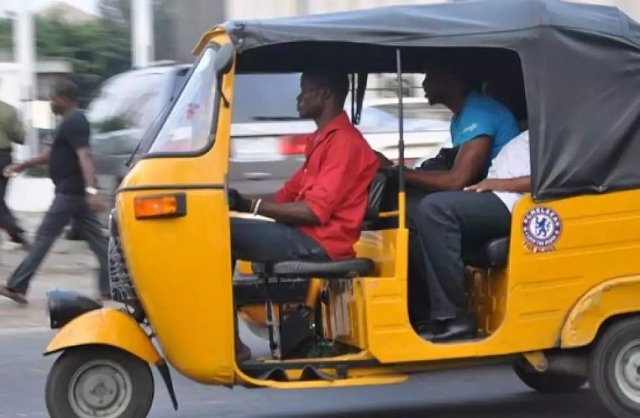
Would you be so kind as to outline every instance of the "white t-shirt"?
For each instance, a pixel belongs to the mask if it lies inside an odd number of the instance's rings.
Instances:
[[[493,160],[487,175],[487,179],[506,179],[530,176],[531,169],[530,168],[529,131],[526,130],[507,143]],[[516,203],[524,193],[506,192],[494,192],[497,197],[506,205],[511,213]]]

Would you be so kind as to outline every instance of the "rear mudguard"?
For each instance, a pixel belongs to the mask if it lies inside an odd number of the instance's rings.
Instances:
[[[640,313],[640,276],[630,276],[609,280],[600,284],[585,294],[576,304],[569,314],[561,332],[561,348],[570,348],[586,346],[593,342],[603,323],[609,319],[617,316]]]

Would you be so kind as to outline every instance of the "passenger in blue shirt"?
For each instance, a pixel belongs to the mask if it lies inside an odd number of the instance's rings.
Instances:
[[[430,160],[419,169],[407,169],[405,176],[407,184],[407,224],[410,231],[409,254],[410,263],[409,282],[409,309],[411,321],[418,332],[424,331],[424,324],[429,324],[426,287],[427,285],[424,247],[420,242],[430,237],[420,235],[417,230],[417,220],[425,216],[425,209],[421,203],[427,195],[434,192],[460,190],[481,180],[485,177],[492,160],[507,143],[519,134],[518,123],[510,110],[498,101],[479,92],[476,88],[479,83],[475,83],[469,72],[477,69],[471,63],[450,57],[441,57],[425,66],[426,76],[423,85],[426,97],[431,105],[442,104],[454,113],[450,128],[454,150],[443,149],[437,157]],[[390,162],[381,157],[381,167],[390,166]]]
[[[453,147],[460,147],[470,141],[487,136],[490,142],[489,161],[493,160],[505,144],[519,134],[518,125],[511,111],[498,101],[477,91],[471,91],[467,96],[461,111],[453,116],[450,128]]]

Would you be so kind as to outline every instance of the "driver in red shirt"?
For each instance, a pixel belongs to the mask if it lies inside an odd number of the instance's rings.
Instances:
[[[232,251],[234,259],[264,262],[287,260],[327,261],[353,258],[355,254],[353,247],[360,235],[360,230],[367,206],[368,188],[378,168],[377,157],[360,132],[352,125],[343,109],[349,86],[348,75],[324,72],[313,73],[307,72],[301,76],[301,91],[297,99],[297,108],[301,118],[312,118],[319,129],[307,138],[304,163],[274,196],[261,199],[246,199],[234,190],[230,190],[231,209],[266,216],[274,219],[276,223],[242,218],[231,218]]]
[[[359,237],[367,205],[368,188],[374,177],[379,165],[376,155],[359,131],[352,125],[343,109],[349,86],[348,76],[342,73],[322,72],[305,72],[301,78],[301,91],[297,98],[297,107],[300,117],[314,119],[318,129],[307,138],[304,164],[274,196],[261,199],[247,199],[233,189],[229,191],[229,202],[232,210],[266,216],[277,222],[271,222],[242,218],[231,218],[231,240],[233,262],[238,259],[261,262],[292,260],[321,261],[348,259],[356,256],[353,247]],[[240,346],[240,352],[247,352],[248,348]]]

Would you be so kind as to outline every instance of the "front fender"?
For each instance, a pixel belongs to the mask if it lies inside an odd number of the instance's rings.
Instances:
[[[161,363],[161,358],[150,339],[130,315],[115,309],[104,308],[85,313],[72,320],[61,329],[50,342],[43,354],[48,355],[73,347],[98,344],[112,346],[123,350],[155,366]]]
[[[619,315],[640,312],[640,276],[631,276],[611,280],[604,282],[592,289],[580,299],[570,312],[561,332],[561,348],[583,347],[593,342],[602,324],[608,319]]]

